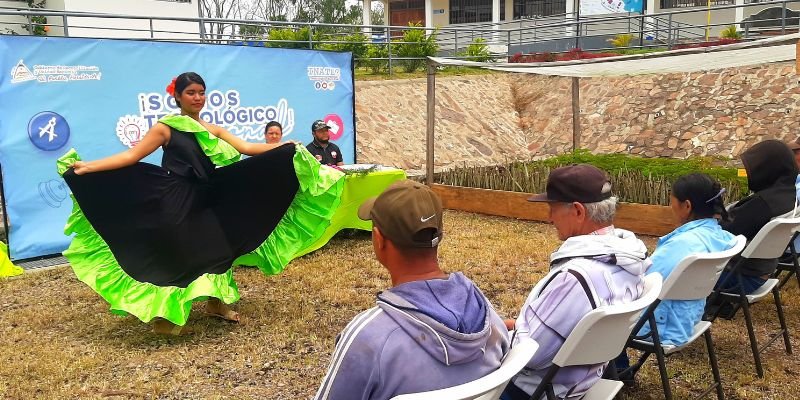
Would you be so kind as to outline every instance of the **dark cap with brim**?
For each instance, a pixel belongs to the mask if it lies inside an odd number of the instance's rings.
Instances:
[[[441,240],[443,229],[443,211],[441,201],[438,196],[427,186],[410,180],[402,180],[390,185],[381,195],[367,200],[359,207],[358,217],[363,220],[371,220],[383,235],[399,247],[431,248],[437,246]]]
[[[552,170],[548,178],[546,189],[546,193],[532,195],[527,200],[533,202],[561,202],[570,203],[574,202],[585,203],[593,203],[602,201],[612,196],[611,183],[606,173],[592,165],[584,164],[577,164]]]

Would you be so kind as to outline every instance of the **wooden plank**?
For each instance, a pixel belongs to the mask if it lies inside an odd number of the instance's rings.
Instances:
[[[548,222],[549,209],[546,203],[538,203],[526,201],[530,194],[524,193],[471,188],[434,184],[431,188],[442,198],[444,208],[456,210],[542,222]],[[668,206],[663,206],[628,203],[620,203],[617,210],[614,225],[620,228],[630,230],[638,234],[653,235],[661,236],[672,231],[675,227],[671,210]]]

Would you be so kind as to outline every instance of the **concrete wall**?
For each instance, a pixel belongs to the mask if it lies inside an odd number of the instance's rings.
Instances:
[[[2,15],[0,13],[0,33],[4,34],[12,32],[19,34],[27,34],[27,32],[22,25],[27,24],[27,20],[25,17]],[[27,10],[27,3],[23,1],[16,1],[0,0],[0,9],[14,9]]]
[[[433,11],[434,9],[434,13],[432,16],[432,25],[435,27],[449,26],[449,0],[430,0]],[[444,10],[444,13],[440,14],[435,13],[436,10]]]
[[[196,40],[199,36],[199,24],[195,22],[153,21],[151,30],[151,21],[146,19],[100,18],[68,17],[66,22],[69,36],[76,37],[125,38],[186,39]],[[155,17],[198,18],[197,0],[187,3],[182,3],[171,1],[145,0],[48,0],[45,4],[47,9],[63,11],[105,13],[119,15]],[[27,33],[20,25],[27,23],[27,19],[23,17],[0,16],[0,31],[4,32],[9,29],[21,34]],[[48,36],[64,36],[63,17],[48,16],[48,24],[52,24]],[[0,7],[18,7],[23,10],[28,8],[25,2],[0,0]]]

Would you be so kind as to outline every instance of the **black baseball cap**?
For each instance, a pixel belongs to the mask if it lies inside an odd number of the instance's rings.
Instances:
[[[570,203],[574,202],[585,203],[593,203],[602,201],[611,197],[611,183],[606,173],[592,165],[584,164],[577,164],[551,170],[546,187],[546,193],[533,195],[527,200],[533,202],[561,202]]]
[[[312,132],[323,129],[330,129],[330,125],[329,127],[323,120],[317,120],[312,123],[312,129],[311,127]]]

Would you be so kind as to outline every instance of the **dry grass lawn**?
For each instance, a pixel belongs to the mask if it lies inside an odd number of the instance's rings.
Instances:
[[[372,257],[371,241],[367,234],[336,238],[323,249],[293,262],[281,276],[265,277],[254,269],[240,269],[235,272],[243,298],[235,307],[245,318],[238,326],[204,316],[199,304],[189,323],[196,333],[178,338],[153,335],[149,327],[134,318],[111,315],[102,299],[75,278],[69,267],[50,270],[0,282],[0,399],[64,399],[68,398],[145,399],[305,399],[313,396],[327,367],[335,336],[356,313],[373,305],[375,293],[389,285],[388,275]],[[504,316],[514,316],[532,286],[546,272],[549,253],[559,245],[551,226],[449,211],[446,216],[447,237],[441,246],[440,259],[445,271],[462,271],[474,280]],[[778,342],[764,355],[767,379],[756,379],[743,321],[740,316],[733,321],[720,321],[713,327],[727,398],[732,399],[798,399],[796,379],[800,364],[797,356],[786,355]],[[676,399],[689,398],[709,375],[701,342],[695,347],[668,360]],[[642,370],[636,387],[625,392],[625,399],[663,399],[656,368],[652,362]],[[795,333],[800,323],[800,296],[795,282],[783,290],[790,327]],[[765,327],[775,327],[774,306],[768,301],[754,308],[761,337],[766,334]],[[651,249],[656,240],[647,237]]]

